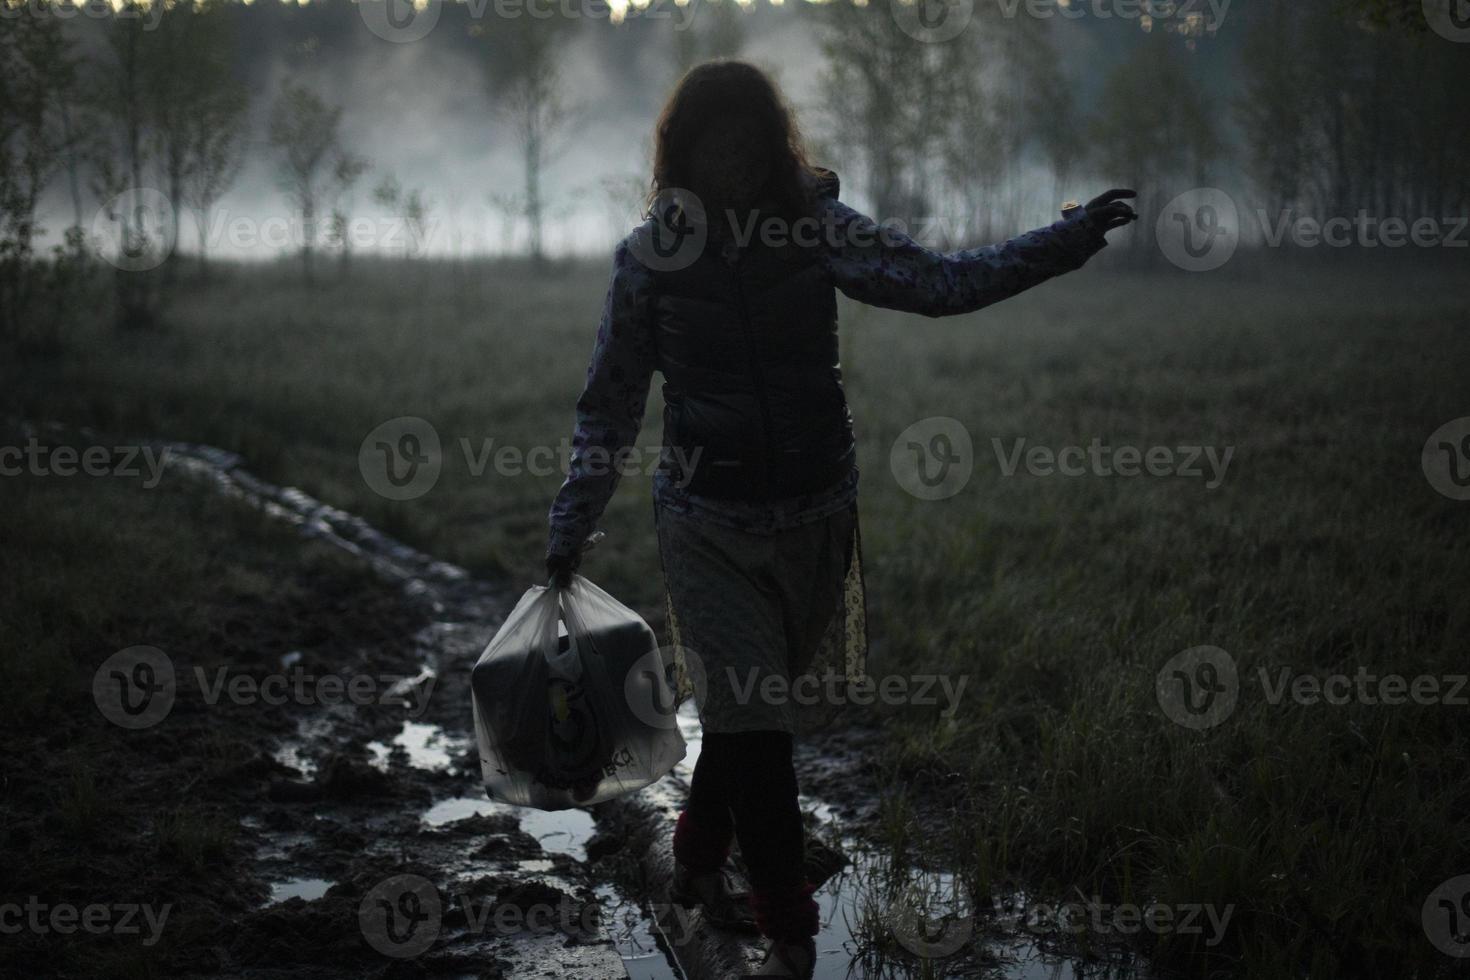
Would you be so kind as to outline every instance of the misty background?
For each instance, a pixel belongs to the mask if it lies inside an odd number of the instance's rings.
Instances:
[[[635,7],[585,0],[514,4],[323,0],[135,6],[70,10],[60,30],[68,72],[48,85],[46,153],[30,182],[38,186],[34,248],[44,253],[77,224],[100,251],[122,247],[126,230],[110,201],[136,187],[158,192],[179,215],[177,252],[199,254],[201,221],[210,257],[268,259],[310,243],[319,252],[472,256],[537,253],[550,257],[603,253],[639,220],[650,171],[652,126],[663,99],[688,65],[718,55],[749,59],[772,71],[795,107],[814,162],[839,172],[847,201],[936,245],[978,244],[1051,221],[1060,203],[1116,185],[1143,188],[1140,224],[1120,238],[1146,244],[1160,203],[1194,187],[1220,187],[1242,207],[1241,240],[1258,242],[1260,227],[1248,213],[1430,217],[1464,213],[1469,176],[1461,164],[1470,145],[1458,102],[1470,77],[1470,49],[1423,30],[1386,29],[1380,4],[1235,0],[1143,4],[1006,0],[833,3],[702,0]],[[292,175],[288,151],[271,126],[292,92],[308,102],[295,113],[314,170]],[[191,141],[217,141],[213,194],[190,194]],[[5,14],[55,27],[57,7],[32,4]],[[195,106],[216,106],[213,135],[186,132],[210,113]],[[149,211],[139,223],[171,223]]]

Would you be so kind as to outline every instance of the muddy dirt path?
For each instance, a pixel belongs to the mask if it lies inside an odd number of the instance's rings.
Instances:
[[[698,723],[686,704],[679,717],[690,751],[670,776],[635,796],[589,809],[547,813],[504,806],[484,798],[472,736],[469,670],[515,600],[515,594],[397,542],[350,514],[252,476],[237,455],[207,446],[154,442],[172,471],[254,506],[363,562],[423,611],[427,624],[405,638],[385,703],[300,709],[271,741],[267,799],[241,816],[241,831],[253,852],[252,871],[269,888],[267,897],[243,916],[226,957],[232,975],[255,977],[444,976],[724,980],[759,960],[755,943],[709,930],[665,902],[671,830],[699,749]],[[859,833],[875,809],[875,789],[853,780],[865,742],[882,734],[854,729],[802,746],[797,761],[802,785],[829,798],[803,797],[823,889],[817,977],[1143,977],[1131,958],[1121,955],[1074,959],[1017,923],[1006,907],[974,909],[944,873],[890,867]],[[294,650],[279,658],[283,673],[304,666]],[[877,946],[867,940],[876,928],[891,938]]]

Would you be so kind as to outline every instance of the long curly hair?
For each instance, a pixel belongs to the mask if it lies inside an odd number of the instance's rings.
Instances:
[[[748,207],[757,200],[773,202],[778,212],[793,218],[806,213],[810,205],[807,176],[814,173],[791,111],[774,82],[761,69],[743,61],[717,59],[692,67],[674,88],[656,123],[653,175],[646,203],[651,207],[662,192],[676,188],[690,190],[714,207]]]

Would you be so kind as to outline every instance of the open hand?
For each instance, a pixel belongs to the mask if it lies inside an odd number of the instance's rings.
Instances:
[[[1112,189],[1100,195],[1087,203],[1084,208],[1090,221],[1103,233],[1116,229],[1137,220],[1138,214],[1123,199],[1137,197],[1136,191],[1129,189]]]

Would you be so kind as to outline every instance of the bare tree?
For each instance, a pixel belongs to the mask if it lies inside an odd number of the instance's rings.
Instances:
[[[507,191],[492,191],[487,194],[487,201],[499,217],[499,223],[502,254],[508,254],[513,250],[517,223],[524,216],[526,209],[523,197],[518,193]]]
[[[366,158],[342,150],[333,164],[328,193],[331,197],[328,236],[328,242],[339,249],[340,267],[343,276],[350,270],[351,254],[350,210],[352,203],[352,191],[357,182],[371,165]]]
[[[964,233],[973,240],[992,236],[996,205],[1005,165],[1002,134],[1004,123],[980,73],[971,73],[961,80],[967,91],[951,121],[952,126],[940,154],[944,176],[962,204],[966,220]]]
[[[1146,189],[1136,201],[1142,227],[1150,229],[1163,201],[1184,189],[1207,184],[1207,169],[1224,151],[1208,102],[1193,75],[1186,69],[1182,42],[1166,32],[1155,32],[1105,79],[1100,104],[1103,108],[1091,125],[1098,160],[1106,174],[1121,185]],[[1134,238],[1137,255],[1154,254],[1144,250],[1150,243],[1144,235]],[[1161,90],[1170,93],[1167,100],[1156,97]]]
[[[428,226],[428,215],[432,205],[419,188],[405,189],[394,175],[386,175],[374,190],[374,199],[402,221],[405,233],[404,254],[405,260],[418,254],[426,241]]]
[[[1295,203],[1302,194],[1311,147],[1307,68],[1301,56],[1299,24],[1301,9],[1282,4],[1272,4],[1263,18],[1252,25],[1241,50],[1243,88],[1234,106],[1244,143],[1246,168],[1264,194],[1269,210],[1274,214]]]
[[[172,207],[173,239],[179,241],[179,223],[186,206],[195,211],[200,233],[200,270],[205,268],[209,211],[236,178],[242,161],[249,94],[244,84],[235,77],[231,64],[234,43],[229,12],[220,0],[205,0],[199,3],[164,6],[156,29],[150,33],[147,66],[152,137],[166,195]]]
[[[497,38],[501,43],[487,64],[493,109],[513,127],[522,152],[524,187],[522,199],[528,230],[528,244],[532,261],[539,266],[545,262],[543,227],[546,205],[542,179],[558,153],[559,137],[572,117],[572,107],[564,100],[560,58],[567,28],[573,21],[524,18],[504,20],[505,31]]]
[[[269,141],[280,153],[282,186],[287,192],[301,219],[303,273],[307,283],[312,280],[313,249],[318,233],[319,210],[326,172],[333,155],[340,152],[339,128],[343,108],[327,103],[306,87],[286,81],[273,108],[269,129]]]
[[[59,167],[58,153],[65,147],[66,137],[57,114],[56,92],[69,92],[76,67],[58,19],[22,16],[14,18],[0,35],[0,335],[13,335],[24,319],[30,299],[32,253],[37,232],[36,209],[41,195]]]
[[[108,215],[120,228],[116,258],[117,325],[128,329],[152,326],[156,322],[159,295],[154,278],[145,272],[157,264],[157,251],[172,247],[166,238],[168,227],[150,225],[145,193],[144,173],[152,157],[154,142],[150,136],[145,8],[133,0],[126,0],[107,26],[105,55],[93,63],[96,76],[89,86],[94,98],[92,118],[101,125],[89,143],[92,190],[108,210]]]
[[[1053,204],[1059,206],[1064,187],[1083,154],[1083,143],[1079,136],[1080,113],[1075,98],[1079,83],[1065,71],[1066,61],[1057,51],[1050,35],[1055,21],[1039,18],[1020,18],[1013,21],[1016,37],[1011,49],[1010,68],[1020,86],[1021,139],[1038,150],[1051,171],[1053,182],[1051,194]]]
[[[870,206],[879,220],[922,216],[942,188],[926,164],[936,158],[961,91],[959,83],[964,76],[953,59],[968,57],[964,46],[958,43],[926,44],[904,32],[885,5],[858,6],[842,3],[823,8],[826,16],[821,46],[825,60],[822,87],[829,115],[835,121],[834,148],[863,163]]]
[[[199,235],[199,267],[201,275],[207,275],[208,229],[214,207],[237,178],[244,159],[248,133],[245,124],[248,108],[248,97],[241,91],[237,100],[212,99],[189,124],[192,165],[182,185],[183,200],[194,213]]]

